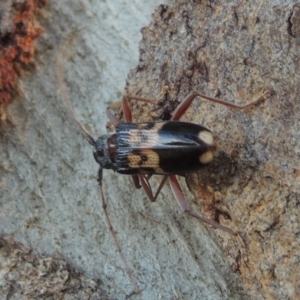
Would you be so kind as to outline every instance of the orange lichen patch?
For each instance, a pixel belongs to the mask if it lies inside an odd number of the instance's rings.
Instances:
[[[4,103],[8,103],[11,98],[11,92],[13,91],[17,81],[17,75],[14,69],[13,64],[13,63],[5,58],[1,58],[3,59],[0,59],[0,105]]]
[[[10,4],[6,4],[0,7],[9,17],[1,23],[0,42],[0,105],[9,102],[11,99],[12,92],[16,90],[16,86],[19,73],[17,70],[20,66],[29,64],[33,62],[34,53],[35,53],[34,41],[43,31],[42,29],[34,24],[34,15],[37,9],[46,4],[46,2],[44,1],[27,0],[22,3],[14,3],[9,7]]]

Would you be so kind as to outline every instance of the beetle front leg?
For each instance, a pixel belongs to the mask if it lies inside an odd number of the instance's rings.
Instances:
[[[118,107],[122,106],[122,109],[124,114],[124,118],[126,123],[132,123],[132,113],[129,104],[129,100],[134,100],[142,102],[149,103],[153,105],[155,105],[169,90],[168,86],[164,86],[161,91],[157,99],[152,99],[134,96],[123,96],[121,101],[118,101],[112,104],[108,107],[106,111],[107,115],[111,122],[115,127],[117,125],[121,122],[114,115],[112,111]]]
[[[107,108],[106,112],[107,116],[112,124],[115,126],[117,126],[120,122],[121,121],[117,119],[113,113],[111,109],[112,108]]]
[[[135,174],[136,175],[132,175],[133,182],[135,186],[137,189],[141,188],[139,177],[139,175]],[[149,180],[152,176],[154,174],[145,174],[143,175],[146,180],[149,181]]]
[[[129,97],[125,96],[123,96],[122,101],[119,101],[113,104],[107,108],[106,113],[111,123],[115,126],[117,126],[120,122],[120,120],[116,118],[114,114],[113,113],[113,109],[117,107],[122,105],[122,109],[124,114],[124,118],[126,123],[132,123],[132,115],[131,110],[129,105],[128,100]]]
[[[171,120],[176,121],[176,120],[180,120],[181,116],[184,114],[191,104],[195,98],[199,96],[199,97],[203,98],[212,102],[218,103],[222,105],[227,106],[234,109],[242,109],[250,107],[254,105],[260,104],[262,102],[266,100],[268,93],[261,96],[257,99],[247,104],[243,105],[238,105],[219,99],[207,96],[207,95],[196,92],[192,92],[184,99],[176,109],[173,115]]]
[[[203,222],[213,226],[214,227],[220,229],[229,233],[233,235],[236,235],[236,233],[230,229],[218,223],[214,222],[214,221],[201,216],[193,213],[194,212],[191,212],[187,206],[187,202],[184,196],[178,181],[176,177],[176,175],[169,175],[169,177],[170,185],[174,195],[176,198],[180,206],[184,212],[185,213]]]
[[[169,87],[164,85],[156,99],[152,99],[139,97],[133,96],[126,96],[127,99],[129,99],[147,103],[154,105],[168,93],[169,93]]]
[[[132,115],[130,107],[128,102],[128,98],[131,98],[124,95],[121,102],[117,102],[107,108],[106,113],[109,119],[114,126],[118,125],[120,122],[114,115],[112,111],[112,106],[118,106],[122,105],[123,112],[125,121],[127,123],[132,123]]]
[[[148,103],[152,104],[156,104],[157,100],[144,98],[131,96],[123,96],[121,101],[112,104],[112,105],[107,108],[106,113],[109,119],[114,126],[118,125],[121,122],[114,115],[112,111],[113,109],[117,107],[122,106],[123,113],[124,115],[124,119],[126,123],[132,123],[132,114],[131,109],[129,105],[129,101],[130,99]]]

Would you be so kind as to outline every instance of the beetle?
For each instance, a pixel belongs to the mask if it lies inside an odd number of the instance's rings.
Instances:
[[[106,113],[110,121],[115,127],[115,133],[100,136],[96,141],[79,125],[87,140],[94,148],[93,152],[95,160],[99,164],[98,181],[100,188],[102,185],[103,169],[111,169],[121,174],[131,175],[136,188],[143,188],[149,199],[154,203],[168,178],[174,195],[183,211],[189,215],[205,223],[234,235],[237,235],[234,231],[212,220],[196,214],[189,210],[187,203],[176,176],[190,172],[194,172],[204,167],[213,161],[216,148],[212,132],[206,128],[198,124],[183,122],[180,119],[196,97],[201,97],[207,100],[235,109],[243,109],[260,103],[266,99],[265,94],[256,100],[245,105],[236,105],[223,100],[207,96],[198,92],[191,92],[180,104],[174,112],[170,121],[160,122],[133,123],[131,110],[129,104],[129,100],[136,100],[154,104],[156,100],[131,96],[123,96],[122,103],[125,122],[122,122],[115,117],[111,108],[107,108]],[[154,194],[148,180],[154,175],[164,175],[157,190]],[[103,204],[107,220],[111,228],[110,220],[106,208],[106,204]],[[103,192],[101,188],[102,198],[104,198]]]
[[[102,206],[107,223],[124,266],[137,294],[141,291],[130,267],[124,255],[118,238],[114,229],[107,209],[107,205],[102,186],[103,174],[103,169],[111,169],[121,174],[131,175],[136,188],[142,187],[151,201],[155,201],[168,178],[175,197],[184,212],[193,217],[205,223],[222,230],[232,235],[238,235],[234,231],[212,220],[208,219],[189,210],[187,203],[176,176],[201,169],[213,161],[216,148],[212,132],[203,126],[193,123],[181,122],[180,119],[196,97],[201,97],[207,100],[235,109],[243,109],[260,103],[266,99],[266,94],[261,96],[256,100],[245,105],[236,105],[226,101],[208,96],[197,92],[191,92],[176,108],[170,121],[160,122],[133,123],[129,100],[135,100],[155,104],[157,100],[132,96],[122,96],[122,104],[125,123],[116,118],[111,107],[107,108],[106,113],[110,121],[115,126],[115,133],[103,135],[96,140],[90,135],[76,119],[72,107],[61,72],[57,72],[60,83],[64,102],[71,116],[88,143],[93,146],[94,157],[99,166],[97,179],[102,202]],[[157,191],[153,193],[149,180],[153,174],[164,175],[158,187]]]

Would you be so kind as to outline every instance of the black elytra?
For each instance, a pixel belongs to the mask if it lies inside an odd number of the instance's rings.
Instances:
[[[158,174],[162,175],[192,172],[202,168],[213,159],[213,152],[215,149],[211,132],[203,126],[191,123],[175,121],[167,121],[169,122],[143,123],[121,123],[116,126],[116,131],[114,139],[115,141],[115,151],[111,157],[111,163],[117,172],[123,174]]]

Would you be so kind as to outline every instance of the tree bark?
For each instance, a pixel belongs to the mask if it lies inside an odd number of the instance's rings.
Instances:
[[[52,292],[60,299],[90,297],[108,299],[159,299],[293,299],[299,295],[299,178],[299,40],[299,11],[292,1],[257,1],[251,3],[198,1],[177,1],[171,5],[161,5],[154,11],[152,23],[142,30],[139,62],[135,64],[139,28],[146,25],[154,4],[140,1],[125,3],[121,1],[98,3],[51,1],[37,18],[45,32],[38,40],[35,66],[27,69],[19,87],[23,94],[8,105],[7,114],[16,127],[2,123],[0,140],[1,166],[1,190],[0,233],[4,236],[2,256],[7,263],[0,284],[7,294],[26,289],[28,297],[46,297]],[[136,65],[127,77],[126,94],[150,98],[162,97],[156,106],[131,102],[135,122],[168,119],[181,100],[194,90],[238,104],[244,104],[264,94],[268,94],[267,100],[258,106],[242,111],[237,111],[200,99],[195,101],[182,120],[203,125],[213,131],[218,141],[218,150],[215,161],[207,168],[186,176],[188,189],[182,179],[191,210],[216,220],[239,233],[237,237],[208,227],[182,213],[167,185],[155,203],[150,203],[142,190],[135,190],[130,177],[108,171],[104,172],[104,191],[110,217],[125,258],[126,268],[106,223],[96,180],[97,168],[89,145],[82,137],[64,105],[64,97],[70,98],[76,117],[95,138],[106,133],[107,118],[105,112],[106,106],[122,97],[126,74]],[[27,277],[14,276],[19,285],[14,287],[9,275],[21,250],[34,256],[21,260],[37,268]],[[42,277],[32,274],[50,274],[48,283],[41,283]],[[44,293],[36,294],[36,286],[45,286]],[[45,259],[51,260],[51,266],[45,272]],[[58,288],[53,288],[58,277],[62,279]],[[168,86],[169,93],[160,93],[164,86]],[[27,250],[17,245],[14,241],[22,243]],[[83,284],[70,285],[75,280]],[[93,288],[87,286],[91,278]],[[65,83],[68,91],[61,90]],[[158,177],[152,180],[157,186]],[[52,274],[57,269],[57,278]]]

